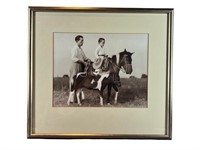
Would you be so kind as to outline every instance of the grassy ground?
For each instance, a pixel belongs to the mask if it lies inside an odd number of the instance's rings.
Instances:
[[[111,103],[111,105],[106,105],[106,101],[107,90],[104,91],[104,106],[102,107],[133,107],[146,108],[147,106],[147,78],[137,79],[139,78],[122,78],[121,81],[122,86],[119,88],[118,103],[114,105],[114,97],[115,93],[113,89],[112,90],[111,99],[110,97]],[[64,78],[56,77],[54,79],[53,106],[56,107],[74,107],[78,106],[77,103],[74,103],[69,106],[67,105],[67,101],[69,94],[68,84],[69,80],[68,78]],[[82,105],[81,107],[100,107],[100,103],[99,105],[100,100],[99,98],[98,91],[92,90],[84,89],[85,99],[81,101]]]

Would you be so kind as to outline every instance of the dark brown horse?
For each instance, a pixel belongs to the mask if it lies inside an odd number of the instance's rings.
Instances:
[[[71,84],[71,89],[67,103],[69,105],[71,101],[72,103],[75,95],[77,96],[77,100],[79,105],[81,105],[80,95],[82,95],[82,99],[84,99],[84,95],[81,88],[85,88],[99,91],[100,99],[100,105],[103,105],[103,92],[106,87],[107,87],[108,91],[107,99],[107,103],[110,104],[110,99],[111,91],[112,87],[115,91],[115,97],[114,101],[115,105],[117,103],[118,93],[118,88],[121,84],[120,81],[119,72],[121,69],[124,73],[129,74],[133,73],[132,72],[132,59],[131,57],[133,53],[129,52],[125,50],[116,55],[114,55],[110,58],[108,58],[108,67],[107,71],[96,75],[94,73],[94,69],[93,69],[91,64],[86,65],[86,70],[85,72],[81,72],[74,76],[73,81],[69,84]]]

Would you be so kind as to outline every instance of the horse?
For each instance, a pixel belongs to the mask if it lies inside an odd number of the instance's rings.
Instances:
[[[72,98],[73,100],[75,94],[77,98],[78,105],[81,105],[80,99],[80,95],[81,95],[83,100],[85,96],[82,91],[82,88],[85,88],[93,90],[97,90],[99,91],[100,101],[100,105],[103,106],[103,92],[106,87],[107,87],[108,91],[107,100],[106,99],[107,104],[110,104],[110,99],[111,91],[112,87],[115,91],[115,94],[114,103],[117,104],[118,92],[118,87],[121,86],[120,80],[119,73],[120,70],[127,74],[131,74],[132,72],[132,60],[131,56],[135,53],[128,52],[125,48],[124,51],[121,52],[108,58],[108,62],[107,71],[105,71],[99,74],[94,74],[94,69],[92,66],[92,62],[89,63],[86,67],[85,71],[77,74],[72,78],[71,87],[67,103],[69,106]]]

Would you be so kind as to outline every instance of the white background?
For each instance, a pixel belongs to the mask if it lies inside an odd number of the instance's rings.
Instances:
[[[200,130],[200,97],[199,93],[200,75],[199,69],[200,59],[200,50],[199,41],[200,29],[199,16],[200,12],[198,0],[183,1],[177,0],[125,0],[127,1],[119,0],[103,0],[99,1],[95,0],[42,0],[31,0],[27,1],[17,0],[8,0],[4,1],[1,1],[0,16],[0,62],[0,67],[1,71],[0,76],[0,134],[0,150],[33,150],[38,149],[47,150],[56,150],[73,149],[90,150],[115,149],[119,150],[124,149],[151,150],[200,150],[199,138]],[[27,98],[28,72],[28,11],[27,7],[31,5],[37,6],[41,5],[45,6],[49,5],[56,6],[87,6],[110,7],[155,7],[164,8],[168,7],[175,8],[174,28],[173,77],[173,139],[169,141],[170,140],[62,140],[26,139]]]

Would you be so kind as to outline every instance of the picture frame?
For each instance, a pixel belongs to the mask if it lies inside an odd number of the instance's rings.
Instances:
[[[173,14],[174,10],[171,8],[116,8],[60,7],[35,7],[31,6],[29,9],[29,86],[27,132],[27,138],[80,139],[164,139],[168,140],[172,139],[172,56],[173,34]],[[129,37],[137,39],[139,34],[147,42],[145,55],[146,67],[148,80],[146,80],[146,103],[144,107],[129,107],[121,105],[114,105],[103,107],[102,106],[92,107],[87,106],[83,107],[85,103],[81,106],[73,105],[70,107],[64,104],[60,107],[54,104],[54,83],[55,69],[56,41],[58,41],[63,37],[69,37],[81,34],[85,36],[84,42],[94,39],[89,37],[96,37],[105,36],[107,45],[120,39],[124,47],[127,47],[131,42],[124,46]],[[107,44],[108,38],[113,39]],[[65,40],[64,45],[69,41]],[[69,50],[66,55],[70,55]],[[136,59],[139,55],[133,57]]]

